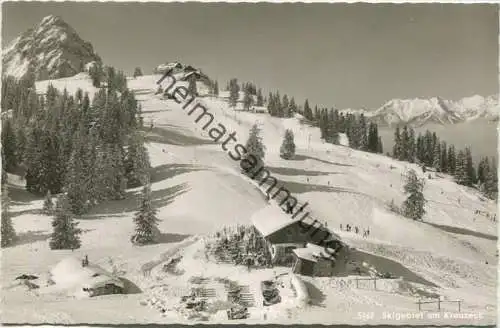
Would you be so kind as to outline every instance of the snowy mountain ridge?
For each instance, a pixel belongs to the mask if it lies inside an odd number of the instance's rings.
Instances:
[[[498,95],[494,95],[485,97],[479,95],[469,96],[456,101],[447,100],[440,97],[434,97],[427,99],[420,98],[410,99],[393,99],[388,101],[376,110],[356,109],[345,109],[340,111],[358,114],[362,113],[367,117],[381,125],[395,125],[404,123],[419,126],[429,123],[448,124],[452,124],[469,121],[479,118],[484,118],[496,120],[499,116],[500,110]]]
[[[36,26],[28,30],[11,42],[3,51],[3,75],[9,75],[19,79],[33,73],[36,80],[54,79],[68,77],[72,76],[85,70],[85,65],[91,62],[101,62],[100,57],[94,52],[93,47],[89,42],[83,40],[72,27],[59,17],[54,15],[50,15],[43,18],[41,22]]]

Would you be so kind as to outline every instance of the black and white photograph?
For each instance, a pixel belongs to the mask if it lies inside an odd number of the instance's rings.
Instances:
[[[498,206],[499,38],[499,6],[493,3],[298,3],[6,1],[2,3],[1,128],[1,192],[0,323],[14,325],[272,325],[441,325],[448,326],[497,325]]]

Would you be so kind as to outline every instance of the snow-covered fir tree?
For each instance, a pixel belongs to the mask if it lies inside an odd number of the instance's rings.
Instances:
[[[259,87],[257,94],[256,106],[260,106],[259,107],[264,105],[264,101],[262,93],[262,91]]]
[[[219,94],[219,86],[217,81],[216,80],[213,84],[213,94],[214,96],[218,96]]]
[[[392,153],[392,157],[396,159],[399,159],[401,155],[401,146],[402,146],[400,130],[399,126],[397,127],[396,127],[394,135],[394,144]]]
[[[313,114],[311,108],[309,104],[308,99],[306,99],[304,105],[303,114],[306,119],[312,121],[313,119]]]
[[[247,88],[244,93],[243,104],[244,110],[249,111],[251,107],[253,104],[253,98],[251,94],[249,92]]]
[[[151,167],[149,156],[146,148],[144,144],[144,136],[137,131],[130,136],[125,161],[125,169],[126,173],[127,183],[129,187],[136,187],[145,184],[148,171]]]
[[[78,222],[75,221],[69,204],[64,194],[61,194],[58,198],[56,206],[55,215],[52,221],[53,230],[49,244],[50,249],[54,250],[61,249],[77,249],[81,247],[80,235],[82,231],[78,227]]]
[[[448,173],[453,174],[455,174],[456,166],[456,158],[455,149],[454,145],[450,145],[448,148],[447,156],[448,160],[447,158]]]
[[[466,147],[465,152],[465,166],[466,172],[468,179],[468,186],[471,186],[476,183],[476,179],[477,179],[476,175],[476,171],[473,163],[471,151],[469,147]]]
[[[143,75],[142,71],[140,67],[136,67],[134,70],[133,77],[135,78],[139,76],[142,76]]]
[[[13,124],[11,119],[2,119],[2,128],[1,135],[2,147],[5,161],[3,161],[2,165],[5,166],[7,171],[11,171],[16,167],[17,163],[17,151],[16,134],[14,129]]]
[[[251,129],[245,147],[247,151],[240,163],[241,168],[247,173],[252,172],[254,168],[258,168],[263,166],[263,160],[265,156],[265,150],[266,148],[263,143],[260,133],[260,129],[257,124],[254,124]]]
[[[440,143],[436,143],[434,146],[433,155],[433,165],[434,169],[438,172],[441,172],[441,147]]]
[[[196,79],[193,73],[189,79],[188,89],[190,94],[194,96],[198,96],[197,86],[196,83]]]
[[[288,128],[285,132],[284,138],[282,144],[280,148],[280,156],[284,159],[288,160],[292,158],[295,154],[295,149],[296,147],[294,142],[294,138],[293,131],[289,129]]]
[[[485,174],[485,181],[484,185],[485,193],[488,197],[492,199],[496,199],[498,192],[498,176],[497,167],[494,161],[492,160],[491,164],[488,165],[487,171]]]
[[[383,143],[381,138],[379,135],[378,139],[377,148],[377,153],[382,154],[383,154],[384,149],[383,147]]]
[[[234,108],[236,107],[237,102],[239,98],[239,95],[240,87],[239,87],[237,79],[231,79],[229,82],[229,87],[228,85],[229,91],[229,105]]]
[[[158,224],[160,221],[156,214],[156,210],[152,204],[151,187],[149,183],[143,187],[142,195],[138,212],[134,216],[135,229],[135,233],[132,235],[131,240],[132,244],[141,245],[151,244],[157,242],[159,234]]]
[[[443,141],[441,142],[440,153],[440,163],[441,171],[445,173],[449,172],[448,171],[448,162],[447,149],[447,145],[445,141]]]
[[[11,216],[9,212],[10,204],[10,199],[8,194],[7,185],[2,186],[2,201],[1,205],[2,209],[1,214],[1,248],[11,246],[17,241],[17,236],[13,225]]]
[[[419,179],[415,171],[412,169],[407,173],[404,188],[405,193],[407,196],[406,200],[403,202],[402,211],[404,216],[416,220],[421,220],[426,212],[425,209],[425,205],[426,201],[424,197],[423,191],[424,187],[424,179]]]
[[[467,162],[466,157],[464,151],[460,150],[457,155],[456,161],[456,165],[454,174],[455,180],[458,184],[465,185],[470,185],[470,180],[469,175],[467,171]]]

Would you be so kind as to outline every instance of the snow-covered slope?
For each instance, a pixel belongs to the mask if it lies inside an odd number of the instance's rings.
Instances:
[[[452,124],[480,118],[497,119],[500,113],[500,108],[498,99],[498,95],[485,97],[476,95],[470,97],[466,97],[457,101],[446,100],[439,97],[435,97],[428,99],[417,98],[415,99],[394,99],[387,102],[379,108],[375,110],[360,110],[346,109],[341,111],[346,112],[350,112],[358,114],[362,113],[377,123],[384,125],[392,125],[404,123],[420,126],[427,123]]]
[[[207,235],[228,225],[249,224],[253,214],[268,205],[258,184],[242,176],[237,162],[232,160],[220,144],[214,144],[203,126],[207,120],[195,121],[200,113],[189,115],[182,105],[154,94],[157,88],[156,81],[162,76],[156,75],[127,80],[141,104],[145,124],[154,123],[148,133],[148,147],[153,167],[151,174],[153,204],[157,207],[163,239],[160,244],[135,248],[129,241],[135,227],[132,219],[137,205],[134,196],[139,194],[140,188],[129,190],[127,200],[104,203],[79,220],[82,231],[82,248],[74,251],[51,251],[48,246],[51,229],[51,217],[40,214],[43,201],[26,193],[18,180],[9,175],[9,186],[13,200],[13,223],[22,240],[18,245],[2,250],[2,318],[3,322],[58,323],[144,323],[185,322],[177,308],[180,296],[189,291],[189,278],[196,275],[228,278],[248,286],[256,301],[248,323],[324,323],[332,323],[371,324],[442,324],[459,325],[490,324],[496,322],[496,250],[497,224],[483,215],[475,214],[475,210],[496,213],[496,203],[482,198],[475,190],[455,184],[450,177],[433,175],[433,179],[427,180],[424,193],[428,200],[424,222],[416,222],[387,211],[385,206],[392,200],[399,205],[403,200],[403,174],[412,167],[422,176],[418,167],[380,155],[355,151],[349,148],[322,143],[318,129],[300,124],[300,117],[282,119],[263,114],[231,111],[224,99],[207,97],[199,98],[214,117],[214,124],[223,124],[239,143],[245,143],[251,125],[257,122],[261,127],[263,140],[267,147],[265,160],[267,168],[302,203],[307,202],[312,216],[325,223],[349,245],[364,253],[385,271],[402,272],[399,280],[378,279],[376,291],[365,281],[356,289],[354,277],[304,278],[312,303],[300,308],[289,289],[290,277],[283,278],[282,302],[276,306],[262,307],[259,283],[277,274],[289,272],[288,268],[256,269],[249,272],[246,268],[207,261],[203,255],[204,242]],[[17,275],[45,273],[67,256],[81,258],[85,255],[94,264],[109,272],[115,267],[141,290],[139,294],[117,295],[78,300],[61,295],[40,295],[35,291],[27,292],[13,283]],[[461,313],[475,314],[476,318],[444,319],[443,312],[457,312],[455,303],[442,303],[441,317],[399,320],[382,317],[384,312],[418,313],[416,299],[435,292],[445,300],[462,300]],[[294,160],[286,161],[279,157],[279,148],[286,128],[294,131],[297,155]],[[179,254],[183,256],[179,264],[179,274],[169,274],[162,269],[166,261]],[[370,237],[338,229],[347,224],[370,230]],[[85,80],[68,78],[58,85],[85,86]],[[226,317],[210,317],[211,323],[231,323]],[[435,304],[423,309],[425,313],[435,312]],[[358,313],[374,314],[372,319]],[[155,306],[161,306],[165,313],[158,311]]]
[[[20,78],[29,74],[33,74],[37,80],[54,79],[72,76],[85,70],[85,65],[93,61],[100,62],[101,60],[97,54],[95,54],[91,44],[81,39],[75,30],[58,16],[50,15],[43,18],[41,22],[33,28],[28,30],[9,44],[7,48],[3,50],[3,74]]]

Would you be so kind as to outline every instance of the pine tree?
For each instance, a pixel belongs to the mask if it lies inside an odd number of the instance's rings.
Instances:
[[[53,232],[49,244],[50,249],[54,250],[63,249],[77,249],[81,247],[80,235],[82,231],[78,227],[78,223],[73,219],[68,201],[64,195],[60,195],[58,199],[55,212],[56,212],[52,222]]]
[[[193,73],[189,79],[188,90],[190,95],[197,96],[198,96],[198,93],[196,83],[196,79]]]
[[[425,209],[425,205],[426,201],[423,193],[424,183],[424,179],[418,179],[415,171],[412,168],[407,174],[405,183],[404,188],[405,194],[409,195],[403,203],[403,215],[408,218],[415,220],[421,220],[426,212]]]
[[[290,114],[290,110],[289,106],[290,106],[288,98],[289,97],[285,94],[283,97],[282,104],[283,117],[285,117],[287,118],[291,116]]]
[[[454,175],[456,170],[456,164],[457,160],[455,152],[455,148],[454,145],[450,145],[448,149],[448,171],[449,173]]]
[[[294,138],[293,131],[289,129],[286,129],[284,137],[283,142],[280,148],[280,154],[281,158],[288,160],[292,158],[295,154],[295,149],[296,147],[294,142]]]
[[[263,96],[262,94],[262,90],[259,88],[257,93],[257,97],[256,106],[262,107],[264,104]]]
[[[364,114],[361,114],[359,117],[358,127],[360,144],[359,147],[361,150],[366,151],[368,150],[368,142],[367,129],[366,120]]]
[[[10,199],[8,193],[7,187],[5,184],[2,188],[2,200],[1,207],[2,205],[1,224],[1,246],[2,248],[6,247],[11,246],[17,241],[17,237],[12,221],[11,216],[9,212],[10,203]]]
[[[454,172],[455,180],[458,184],[465,185],[469,185],[470,181],[469,179],[469,175],[467,173],[467,166],[465,154],[461,149],[457,154],[455,171]]]
[[[240,89],[238,84],[237,79],[231,79],[229,83],[229,103],[231,107],[235,108],[238,100],[239,98],[239,91]]]
[[[290,117],[292,117],[294,113],[296,113],[298,110],[297,106],[293,97],[292,97],[290,101],[290,106],[289,104],[290,109],[289,114],[290,112]]]
[[[17,147],[16,140],[15,131],[12,125],[11,119],[6,119],[1,121],[3,121],[1,135],[2,147],[4,154],[5,162],[2,163],[5,165],[7,171],[11,171],[16,167],[17,163]]]
[[[149,156],[146,148],[144,144],[144,138],[139,132],[135,132],[129,139],[129,144],[127,150],[125,161],[125,169],[127,181],[129,187],[135,187],[145,184],[148,171],[151,167]]]
[[[471,151],[469,147],[466,147],[465,152],[465,163],[468,185],[469,186],[471,186],[477,182],[476,179],[476,174],[472,158]]]
[[[434,147],[433,154],[433,166],[434,168],[437,172],[441,172],[441,147],[440,143],[436,143]]]
[[[159,236],[159,232],[158,225],[160,221],[156,214],[156,209],[153,207],[151,197],[151,188],[148,182],[143,189],[142,195],[138,212],[136,213],[134,218],[135,228],[135,233],[132,237],[131,240],[132,244],[141,245],[151,244],[156,242]]]
[[[139,76],[142,76],[143,75],[142,71],[140,67],[136,67],[134,70],[133,77],[135,78]]]
[[[498,191],[498,175],[497,168],[494,161],[492,159],[491,166],[488,163],[488,169],[486,173],[485,181],[484,186],[485,184],[485,192],[488,197],[492,199],[496,199]]]
[[[52,213],[54,205],[52,200],[52,196],[50,192],[50,190],[48,190],[43,204],[43,210],[45,214],[49,215]]]
[[[248,89],[246,89],[244,93],[243,105],[244,109],[244,110],[249,111],[250,109],[253,104],[253,99],[252,95],[248,92]]]
[[[378,139],[377,148],[377,153],[383,154],[383,145],[381,137],[379,135]]]
[[[216,96],[220,95],[219,94],[219,86],[217,81],[214,82],[213,90],[213,94]]]
[[[251,161],[253,164],[253,160],[247,160],[252,155],[258,162],[254,167],[263,167],[263,160],[265,156],[265,147],[263,143],[262,144],[262,139],[260,135],[260,130],[256,123],[251,128],[245,147],[248,152],[243,156],[243,160],[240,163],[240,165],[243,165],[242,168],[247,173],[249,169],[244,162]]]
[[[415,163],[416,157],[416,145],[415,132],[413,128],[411,127],[409,127],[408,132],[409,130],[408,149],[408,161],[411,163]]]
[[[410,138],[408,128],[409,127],[405,125],[401,134],[400,149],[400,153],[398,159],[401,161],[409,161],[410,156],[409,155],[411,147],[410,142]]]
[[[448,164],[447,145],[445,141],[442,141],[441,144],[440,151],[441,149],[440,160],[441,171],[445,173],[449,172],[448,165]]]
[[[400,131],[399,127],[396,127],[394,137],[394,144],[393,148],[392,157],[396,159],[399,159],[401,155],[401,138]]]
[[[312,121],[313,119],[313,114],[309,105],[309,103],[307,99],[306,98],[304,105],[304,116],[307,120]]]

